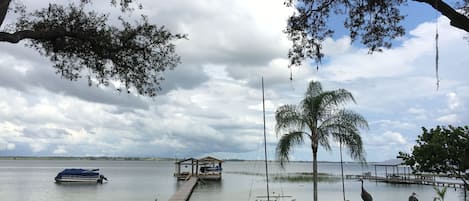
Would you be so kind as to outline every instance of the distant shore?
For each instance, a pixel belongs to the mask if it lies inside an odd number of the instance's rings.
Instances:
[[[98,157],[70,157],[50,156],[0,156],[0,160],[52,160],[106,160],[127,161],[165,161],[174,160],[176,159],[166,158],[162,158],[142,157],[110,157],[106,156]]]
[[[0,156],[0,160],[104,160],[127,161],[175,161],[175,158],[168,158],[148,157],[128,157],[120,156],[116,157],[106,156]],[[235,159],[222,159],[225,161],[237,161],[241,162],[246,161],[262,161],[260,160]],[[341,162],[335,161],[317,161],[320,163],[339,163]],[[289,162],[302,163],[311,163],[311,161],[291,161]],[[343,163],[359,163],[361,162],[347,161]],[[270,160],[268,162],[274,162],[276,161]],[[373,162],[367,162],[370,163],[375,163]],[[178,158],[179,160],[183,158]]]

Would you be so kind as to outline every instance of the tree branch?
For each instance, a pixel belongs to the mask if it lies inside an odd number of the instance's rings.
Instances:
[[[467,31],[465,32],[469,32],[469,18],[462,14],[458,12],[442,0],[413,0],[415,1],[428,4],[432,6],[435,10],[437,10],[443,15],[449,18],[450,20],[450,24],[455,27]]]
[[[65,31],[61,30],[57,30],[37,31],[26,30],[22,30],[14,33],[0,32],[0,41],[13,43],[17,43],[22,40],[25,39],[37,39],[35,40],[53,39],[66,36],[74,36],[74,34],[68,33],[68,35]]]
[[[24,39],[43,40],[47,40],[52,41],[59,38],[67,37],[74,38],[80,40],[89,40],[86,33],[76,32],[68,32],[63,29],[54,29],[52,30],[40,31],[24,30],[18,31],[14,33],[0,32],[0,42],[4,42],[17,43]],[[108,47],[106,52],[108,53],[117,51],[122,48]],[[100,55],[109,59],[111,55]],[[143,49],[132,48],[135,50],[141,50]],[[94,44],[92,42],[92,47]]]
[[[0,28],[1,26],[2,25],[6,15],[8,11],[9,3],[10,5],[11,0],[2,0],[0,3]]]

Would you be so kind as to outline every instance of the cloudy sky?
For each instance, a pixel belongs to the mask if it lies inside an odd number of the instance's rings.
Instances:
[[[150,98],[118,93],[113,88],[88,87],[86,79],[71,83],[55,74],[50,62],[33,49],[21,44],[0,43],[0,138],[0,156],[140,156],[163,157],[195,157],[210,155],[222,158],[260,159],[262,151],[262,107],[261,76],[265,81],[269,157],[274,158],[273,151],[278,140],[273,130],[275,123],[273,116],[276,108],[284,104],[297,104],[303,95],[308,82],[312,80],[319,80],[325,89],[345,88],[353,93],[358,103],[345,106],[364,115],[371,127],[362,133],[368,161],[381,161],[394,158],[399,151],[409,151],[424,126],[429,128],[439,125],[469,125],[469,56],[469,41],[464,39],[467,34],[449,26],[449,21],[425,5],[409,1],[410,8],[405,8],[408,20],[404,24],[408,32],[406,36],[396,41],[393,49],[371,55],[359,44],[351,44],[347,34],[339,30],[334,37],[325,41],[326,61],[316,70],[316,64],[309,64],[293,69],[291,82],[287,56],[290,43],[282,32],[285,27],[286,19],[292,11],[284,6],[282,0],[151,0],[142,1],[144,9],[133,14],[145,13],[152,23],[165,26],[175,32],[188,34],[189,40],[177,41],[177,50],[182,58],[182,64],[172,71],[166,73],[162,94],[155,98]],[[440,88],[436,90],[435,65],[435,30],[437,21],[440,35]],[[296,148],[292,160],[311,160],[311,150],[305,145]],[[320,151],[318,160],[339,161],[338,146],[333,142],[333,152]],[[40,8],[46,5],[43,1],[23,0],[29,9]],[[108,1],[92,4],[96,9],[103,10],[109,9]],[[15,19],[9,15],[6,22],[11,22]]]

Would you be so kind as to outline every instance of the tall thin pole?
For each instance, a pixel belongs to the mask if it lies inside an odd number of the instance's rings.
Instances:
[[[268,171],[267,154],[266,136],[266,128],[265,111],[265,107],[264,90],[264,85],[263,76],[262,78],[262,94],[263,112],[263,125],[264,143],[265,161],[266,178],[267,190],[267,200],[270,201],[269,186]]]
[[[345,197],[345,193],[344,178],[343,164],[342,153],[342,140],[340,137],[340,154],[341,166],[342,182],[343,198],[344,201],[346,200]]]

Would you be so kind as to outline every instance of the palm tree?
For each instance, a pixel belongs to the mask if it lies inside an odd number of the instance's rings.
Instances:
[[[368,124],[364,117],[359,114],[349,110],[342,109],[341,106],[350,101],[356,102],[351,93],[344,89],[339,89],[331,91],[323,91],[320,82],[311,81],[303,99],[299,105],[285,105],[281,106],[277,109],[275,117],[276,121],[276,134],[281,136],[278,144],[276,148],[276,153],[282,167],[289,161],[289,155],[292,151],[294,146],[303,144],[305,137],[311,141],[311,146],[313,157],[313,183],[314,201],[317,201],[317,152],[320,144],[325,150],[331,151],[330,140],[331,136],[334,141],[339,141],[348,148],[351,157],[365,162],[362,141],[360,135],[359,128],[368,128]]]

